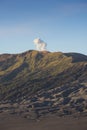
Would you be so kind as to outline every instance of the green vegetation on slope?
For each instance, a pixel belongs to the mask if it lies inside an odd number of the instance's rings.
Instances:
[[[5,54],[0,56],[0,100],[10,100],[12,101],[21,100],[26,97],[28,97],[36,92],[37,92],[44,89],[45,90],[49,90],[47,89],[53,88],[70,83],[70,84],[74,82],[85,83],[87,79],[87,56],[86,56],[79,54],[73,53],[69,53],[53,52],[54,53],[48,52],[40,52],[31,50],[21,54],[11,55]]]

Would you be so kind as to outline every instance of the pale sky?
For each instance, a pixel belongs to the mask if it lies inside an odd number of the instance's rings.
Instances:
[[[0,0],[0,54],[3,53],[20,53],[28,50],[35,49],[35,47],[33,41],[34,39],[39,37],[47,43],[47,47],[49,51],[73,52],[75,52],[82,53],[87,55],[87,0]]]

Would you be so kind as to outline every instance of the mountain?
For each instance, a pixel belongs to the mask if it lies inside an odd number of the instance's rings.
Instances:
[[[82,54],[76,53],[51,52],[45,51],[41,52],[33,50],[32,50],[19,54],[4,54],[0,55],[0,113],[5,112],[13,113],[15,114],[19,114],[24,117],[31,118],[31,119],[35,118],[51,113],[51,114],[55,113],[59,116],[66,115],[87,115],[87,56]]]

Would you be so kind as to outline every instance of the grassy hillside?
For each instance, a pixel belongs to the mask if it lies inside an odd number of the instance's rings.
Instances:
[[[75,109],[74,111],[79,108],[83,111],[86,111],[86,103],[87,95],[86,97],[87,91],[87,56],[80,54],[76,53],[72,53],[52,52],[40,52],[32,50],[31,50],[21,54],[13,54],[15,55],[10,54],[6,54],[0,55],[0,101],[1,103],[6,102],[17,103],[21,103],[26,100],[26,105],[29,101],[28,105],[32,104],[38,106],[52,106],[57,108],[58,107],[64,110],[65,108],[69,109],[69,107]],[[80,105],[81,107],[82,108],[76,107]],[[34,103],[33,99],[34,100],[36,101]]]

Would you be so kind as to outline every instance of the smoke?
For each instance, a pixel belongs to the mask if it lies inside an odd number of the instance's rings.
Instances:
[[[46,47],[47,45],[44,41],[39,38],[35,38],[37,39],[33,39],[35,40],[33,41],[35,45],[37,50],[42,51],[46,51]]]

